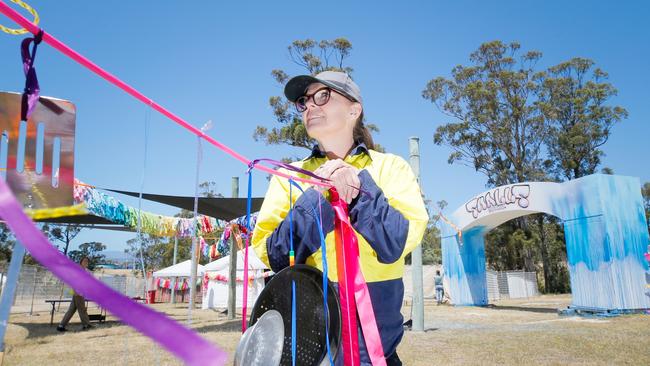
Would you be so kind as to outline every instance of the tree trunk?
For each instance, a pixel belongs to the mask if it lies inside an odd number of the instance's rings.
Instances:
[[[69,246],[71,240],[70,239],[66,237],[66,242],[63,255],[67,256],[67,254]]]
[[[526,272],[535,272],[535,268],[533,258],[533,254],[529,246],[525,246],[523,249],[523,267]],[[527,237],[530,232],[528,224],[527,217],[522,217],[518,220],[520,223],[520,227],[526,234]]]
[[[544,283],[544,287],[545,293],[549,293],[553,291],[551,281],[551,275],[550,264],[548,256],[548,250],[547,246],[546,239],[543,214],[538,214],[538,220],[540,239],[540,252],[542,259],[543,267]]]

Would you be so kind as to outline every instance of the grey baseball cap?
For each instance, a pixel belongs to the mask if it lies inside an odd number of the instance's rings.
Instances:
[[[285,96],[292,102],[294,102],[300,97],[304,95],[309,86],[314,83],[321,83],[340,92],[358,102],[362,103],[360,88],[358,86],[347,73],[332,71],[324,71],[314,76],[308,75],[302,75],[294,77],[287,83],[284,89]]]

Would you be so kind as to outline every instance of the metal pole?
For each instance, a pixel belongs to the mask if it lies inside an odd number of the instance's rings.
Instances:
[[[232,177],[231,185],[232,187],[232,195],[231,193],[232,198],[238,198],[239,188],[239,177]]]
[[[528,288],[527,273],[524,269],[523,274],[523,282],[526,296],[527,300],[529,297]]]
[[[178,243],[178,238],[176,235],[174,238],[174,245],[173,260],[173,264],[174,266],[177,262]]]
[[[178,239],[177,235],[174,238],[174,245],[173,260],[173,264],[174,266],[177,262]],[[175,288],[177,279],[178,278],[174,277],[174,282],[172,287],[171,296],[172,296],[171,303],[174,304],[176,303],[175,298]]]
[[[33,276],[34,276],[33,282],[32,295],[31,300],[30,311],[29,315],[32,316],[33,314],[33,308],[37,281],[38,267],[32,267],[34,268],[34,272]]]
[[[5,347],[4,341],[12,304],[15,294],[25,252],[24,248],[18,241],[14,245],[7,276],[6,287],[2,294],[2,298],[0,300],[0,364],[2,363]]]
[[[194,303],[195,289],[194,283],[196,282],[197,270],[196,266],[197,262],[195,251],[197,245],[197,241],[195,237],[192,238],[191,253],[191,264],[192,266],[190,276],[190,292],[189,296],[190,296],[188,307],[188,325],[191,325],[192,321],[192,311],[194,307]]]
[[[190,250],[191,258],[190,291],[190,296],[188,310],[188,325],[191,325],[192,321],[192,311],[195,305],[197,269],[198,260],[197,256],[198,250],[198,230],[197,226],[198,222],[198,201],[199,179],[199,169],[202,158],[201,143],[201,137],[197,137],[197,161],[195,181],[194,213],[193,226],[193,231],[191,251]]]
[[[412,327],[413,331],[424,331],[423,287],[422,252],[421,242],[411,253],[411,265],[413,286],[412,305]],[[421,188],[420,179],[420,165],[419,142],[419,137],[409,137],[409,159],[411,167],[419,185]]]
[[[231,226],[230,239],[230,249],[229,272],[229,276],[228,283],[229,287],[228,304],[228,319],[230,320],[235,319],[236,307],[236,288],[237,254],[237,246],[234,238],[235,232]],[[239,186],[239,177],[232,177],[232,198],[238,198]]]

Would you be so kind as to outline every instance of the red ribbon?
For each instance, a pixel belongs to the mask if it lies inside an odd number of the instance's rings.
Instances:
[[[334,188],[330,189],[331,201],[335,213],[337,268],[342,321],[342,344],[344,361],[344,365],[359,365],[359,352],[356,314],[358,314],[367,350],[373,365],[385,366],[386,362],[368,288],[360,268],[358,241],[349,219],[347,204],[339,196]]]
[[[248,271],[248,260],[249,256],[248,252],[249,248],[249,236],[246,236],[246,242],[244,258],[244,275],[243,286],[242,309],[242,335],[246,331],[247,327],[247,309],[248,287],[248,278],[249,280]]]

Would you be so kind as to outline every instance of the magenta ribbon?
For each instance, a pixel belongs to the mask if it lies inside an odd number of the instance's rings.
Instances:
[[[227,359],[227,354],[194,332],[168,317],[134,301],[114,290],[94,277],[61,253],[48,241],[34,224],[24,213],[21,205],[16,199],[4,181],[0,178],[0,216],[12,230],[16,237],[29,251],[31,255],[60,279],[71,287],[78,293],[98,304],[119,318],[124,322],[155,341],[189,365],[224,365]]]
[[[359,365],[359,351],[356,313],[358,314],[367,350],[373,366],[385,366],[386,362],[379,332],[377,325],[371,300],[367,285],[361,271],[357,236],[349,220],[348,210],[346,202],[341,199],[335,189],[331,188],[331,204],[335,212],[337,267],[342,321],[342,328],[341,332],[344,361],[344,365]]]
[[[247,308],[248,288],[249,284],[248,283],[249,276],[248,271],[248,260],[249,256],[248,252],[249,248],[249,239],[250,235],[247,234],[246,239],[245,245],[244,264],[244,272],[243,287],[242,310],[242,335],[246,331],[247,327]]]
[[[249,164],[249,170],[257,166],[261,162],[265,162],[277,167],[282,168],[299,173],[324,182],[329,182],[330,179],[323,178],[315,174],[311,171],[291,165],[291,164],[267,158],[261,158],[252,160]]]
[[[290,171],[302,174],[315,179],[323,183],[330,185],[331,180],[326,178],[321,177],[317,175],[311,171],[298,167],[291,165],[291,164],[267,158],[261,158],[253,160],[249,163],[249,171],[255,167],[260,167],[259,162],[265,162],[279,168],[284,168]],[[360,187],[349,185],[351,187],[358,190],[361,195],[371,196],[368,192],[364,190]],[[287,177],[290,179],[301,181],[300,177]]]

